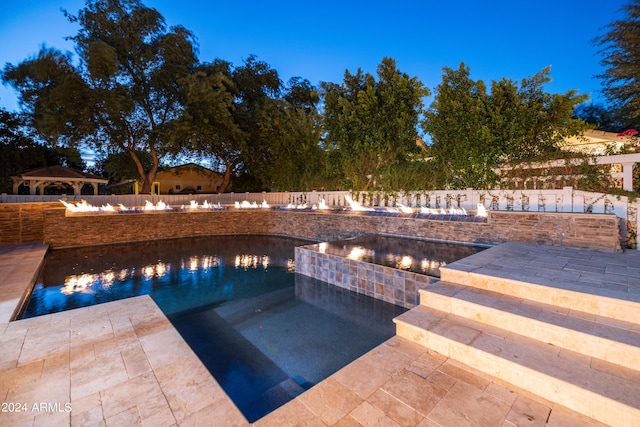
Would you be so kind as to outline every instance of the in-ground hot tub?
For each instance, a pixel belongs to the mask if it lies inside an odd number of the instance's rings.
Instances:
[[[296,272],[360,293],[394,304],[409,308],[418,304],[419,289],[440,279],[440,267],[474,254],[489,247],[455,242],[422,240],[403,237],[376,235],[369,235],[348,239],[296,247]]]

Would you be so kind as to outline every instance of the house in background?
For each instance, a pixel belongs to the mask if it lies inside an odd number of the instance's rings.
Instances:
[[[194,163],[189,163],[163,170],[157,172],[154,184],[158,183],[159,194],[196,193],[217,193],[219,187],[222,183],[223,177],[217,173],[209,169]]]
[[[562,148],[568,151],[573,151],[602,156],[609,152],[616,152],[626,146],[631,146],[635,143],[632,139],[622,134],[618,134],[613,132],[607,132],[599,130],[587,130],[582,135],[573,137],[567,138]]]
[[[636,135],[636,131],[619,134],[597,130],[587,130],[581,135],[565,139],[564,143],[561,148],[566,151],[586,154],[592,157],[585,160],[590,164],[608,167],[611,186],[628,191],[634,191],[633,171],[636,164],[640,164],[640,152],[638,152],[637,139],[629,137]],[[533,189],[558,189],[567,186],[575,186],[581,176],[578,171],[583,160],[577,159],[564,160],[560,159],[546,162],[523,163],[515,166],[503,166],[500,170],[504,183],[510,182],[514,188]],[[609,152],[618,152],[624,148],[630,153],[608,155]]]

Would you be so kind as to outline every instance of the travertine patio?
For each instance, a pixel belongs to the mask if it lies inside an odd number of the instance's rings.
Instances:
[[[0,313],[4,313],[0,325],[0,394],[3,404],[0,425],[154,425],[249,425],[152,300],[146,296],[8,323],[8,318],[33,278],[46,249],[35,243],[11,248],[4,246],[0,252]],[[594,426],[602,424],[437,353],[401,337],[394,337],[282,407],[256,422],[255,426],[377,426],[452,426],[467,425],[490,426]],[[568,270],[579,272],[573,283],[597,277],[598,288],[606,289],[608,283],[617,283],[623,279],[608,282],[607,264],[594,272],[594,259],[611,257],[613,265],[625,265],[627,274],[640,266],[638,253],[617,254],[581,251],[584,256],[591,254],[593,258],[571,261]],[[545,257],[543,249],[535,256],[522,254],[516,272],[534,276],[547,265],[557,265],[557,252]],[[484,258],[475,264],[461,264],[462,269],[482,271],[495,270],[507,274],[513,265],[500,266],[501,260]],[[625,276],[627,293],[635,299],[634,281],[617,270],[616,276]],[[640,371],[632,380],[640,382]],[[616,286],[616,297],[623,290]],[[16,407],[27,411],[15,412]]]

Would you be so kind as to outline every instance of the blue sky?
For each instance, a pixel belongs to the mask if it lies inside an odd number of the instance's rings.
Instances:
[[[546,87],[546,91],[554,93],[575,89],[596,101],[602,101],[600,93],[601,81],[593,77],[601,72],[600,57],[592,41],[610,22],[623,16],[620,10],[627,0],[539,0],[535,2],[516,0],[462,0],[438,1],[422,0],[370,1],[350,0],[301,1],[229,0],[198,1],[182,0],[145,0],[143,4],[157,9],[170,25],[182,25],[193,32],[198,39],[201,62],[220,58],[238,65],[252,53],[278,71],[283,82],[297,75],[316,85],[322,81],[342,82],[345,69],[355,72],[359,68],[373,74],[384,55],[394,58],[400,70],[418,78],[432,90],[441,82],[442,67],[456,68],[463,61],[470,67],[472,78],[488,82],[505,77],[520,81],[550,65],[552,81]],[[73,45],[63,39],[75,34],[78,28],[67,21],[59,9],[63,8],[74,14],[85,5],[83,0],[3,0],[0,18],[0,64],[16,64],[36,54],[42,45],[73,52]],[[18,108],[14,89],[0,85],[0,106],[14,111]]]

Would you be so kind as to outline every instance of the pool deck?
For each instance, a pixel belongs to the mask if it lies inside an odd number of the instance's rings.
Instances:
[[[0,426],[72,425],[133,425],[178,426],[206,425],[245,426],[250,425],[148,295],[19,321],[9,322],[18,303],[35,278],[46,253],[46,246],[33,243],[0,247],[0,402]],[[257,426],[450,426],[469,425],[507,427],[522,425],[558,427],[575,426],[602,426],[598,422],[499,380],[400,337],[393,337],[317,385],[253,424]],[[558,248],[530,245],[536,256],[485,250],[474,265],[461,263],[461,268],[502,275],[536,275],[550,285],[561,276],[563,284],[587,283],[600,293],[637,301],[640,294],[640,252],[613,253],[583,251],[564,251],[564,257],[575,255],[563,268],[545,269],[548,265],[557,266]]]

